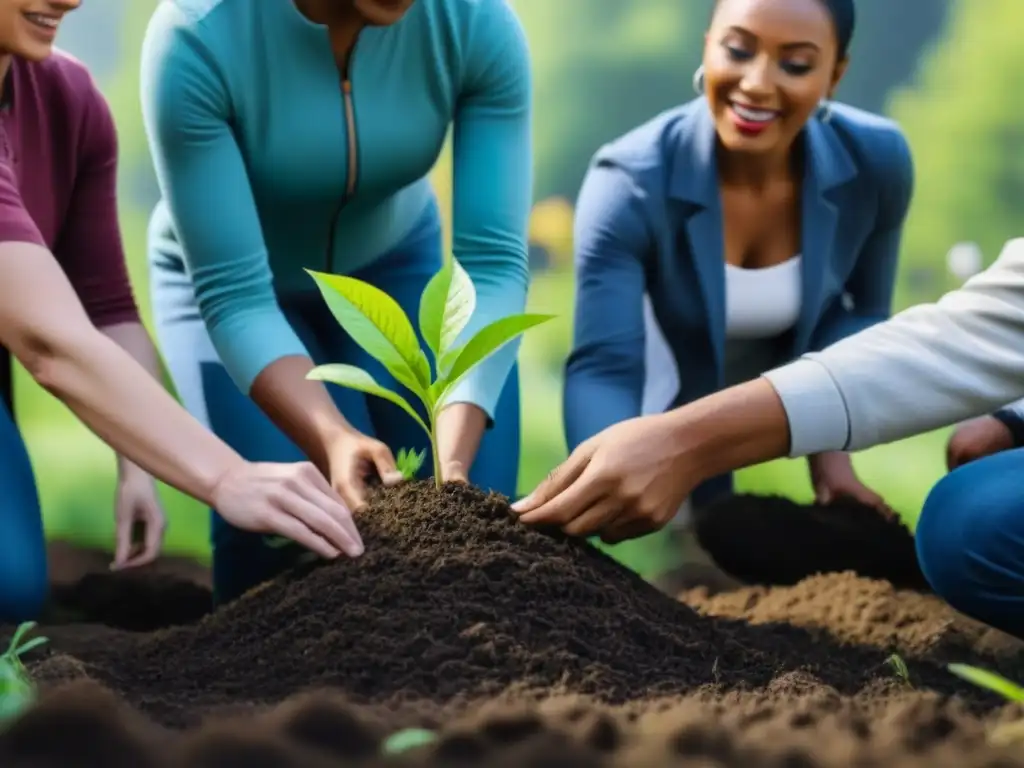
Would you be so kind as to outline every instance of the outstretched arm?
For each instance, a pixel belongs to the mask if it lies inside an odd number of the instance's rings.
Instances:
[[[453,141],[453,252],[476,286],[477,308],[459,341],[464,342],[483,327],[503,317],[524,312],[529,284],[527,233],[532,196],[531,75],[527,44],[521,24],[509,4],[501,0],[484,0],[478,3],[466,34],[466,62],[454,120]],[[486,427],[494,417],[496,405],[520,348],[518,339],[506,345],[463,380],[447,399],[448,404],[439,418],[439,439],[443,462],[469,470]]]

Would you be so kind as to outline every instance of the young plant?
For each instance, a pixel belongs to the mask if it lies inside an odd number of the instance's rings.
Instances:
[[[385,399],[401,407],[426,433],[429,438],[436,486],[440,488],[442,479],[436,431],[437,417],[454,388],[479,364],[527,330],[553,319],[554,315],[520,314],[499,319],[481,329],[465,343],[459,344],[457,340],[466,327],[476,307],[475,289],[470,277],[453,257],[432,277],[421,295],[419,309],[419,330],[434,359],[436,375],[432,377],[430,364],[409,318],[398,303],[385,292],[365,282],[351,277],[306,271],[313,277],[334,317],[354,341],[383,365],[393,377],[421,401],[427,413],[426,421],[403,396],[378,384],[370,373],[360,368],[344,364],[321,365],[311,371],[306,378],[332,383]]]
[[[0,658],[0,723],[14,718],[30,706],[35,701],[35,689],[21,660],[21,656],[48,641],[46,637],[36,637],[24,643],[21,642],[22,637],[36,626],[35,622],[25,622],[17,628],[6,651]]]
[[[907,665],[900,655],[894,653],[887,658],[886,663],[893,671],[894,674],[908,686],[912,685],[910,678],[909,670]]]

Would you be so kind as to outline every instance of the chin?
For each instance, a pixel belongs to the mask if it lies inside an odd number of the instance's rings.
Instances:
[[[50,57],[53,52],[53,44],[33,42],[28,44],[11,48],[9,52],[15,56],[24,60],[35,62],[42,61]]]
[[[390,26],[401,20],[413,4],[414,0],[356,0],[354,5],[369,25],[374,26]]]

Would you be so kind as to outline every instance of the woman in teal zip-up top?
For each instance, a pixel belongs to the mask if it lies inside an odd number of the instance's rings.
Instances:
[[[531,198],[531,84],[526,41],[520,24],[506,0],[162,0],[150,23],[142,51],[142,94],[144,119],[162,196],[149,225],[149,263],[156,333],[172,378],[187,408],[249,460],[291,460],[305,454],[320,466],[350,507],[364,504],[366,477],[376,472],[385,482],[395,482],[394,450],[425,447],[425,438],[410,418],[388,402],[304,379],[315,363],[342,362],[364,367],[385,387],[404,389],[340,330],[304,268],[353,275],[387,291],[415,319],[421,290],[443,262],[438,206],[427,176],[437,160],[448,129],[453,127],[453,251],[476,285],[479,306],[465,334],[524,308],[528,284],[526,234]],[[509,344],[464,381],[441,417],[439,436],[445,479],[467,480],[510,496],[515,493],[519,451],[517,344]],[[295,553],[267,547],[259,537],[234,529],[214,512],[212,538],[216,599],[227,601],[286,566]]]

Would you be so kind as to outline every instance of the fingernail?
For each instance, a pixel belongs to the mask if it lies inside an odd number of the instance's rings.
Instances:
[[[511,507],[512,510],[518,513],[522,512],[529,508],[532,500],[532,496],[527,496],[512,504]]]

